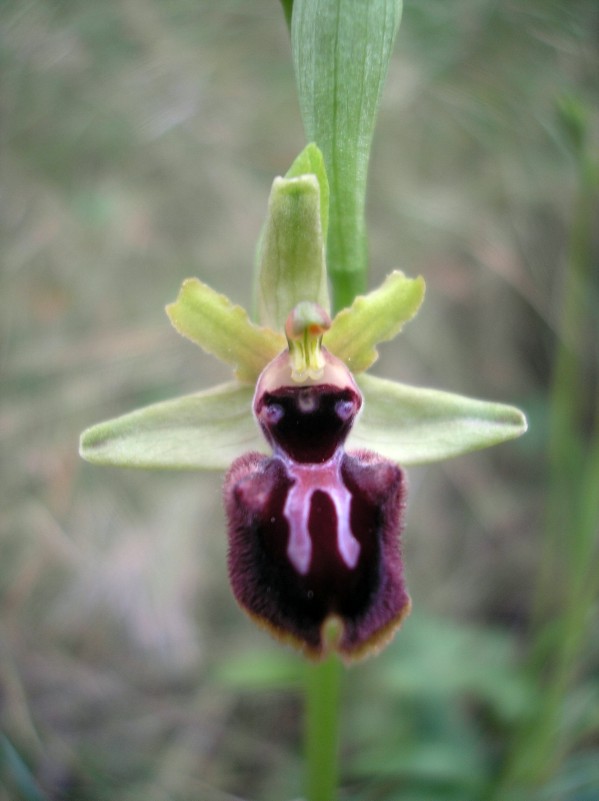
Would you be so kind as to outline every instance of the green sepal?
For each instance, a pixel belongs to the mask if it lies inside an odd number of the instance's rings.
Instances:
[[[452,393],[410,386],[363,374],[356,379],[364,397],[364,407],[348,442],[348,450],[361,448],[371,450],[402,465],[427,463],[453,457],[500,443],[518,437],[526,431],[527,423],[524,414],[515,407],[473,399]]]
[[[388,276],[380,287],[365,296],[358,296],[350,307],[339,312],[333,320],[331,327],[324,335],[323,344],[332,353],[345,362],[353,373],[364,372],[379,357],[375,345],[380,342],[390,340],[398,334],[405,323],[414,317],[424,299],[425,285],[423,278],[410,279],[399,271],[395,271]]]
[[[329,185],[323,156],[321,150],[313,143],[309,143],[296,158],[287,172],[285,178],[292,178],[310,174],[315,175],[318,181],[320,190],[320,211],[322,238],[324,246],[326,247],[328,230],[329,210]]]
[[[258,299],[260,322],[277,330],[282,330],[290,311],[301,301],[313,301],[330,313],[330,308],[320,207],[320,184],[316,175],[309,174],[291,178],[276,178],[272,185],[266,222],[260,244]]]
[[[216,470],[227,469],[235,458],[249,451],[270,452],[252,416],[251,411],[254,388],[231,382],[205,391],[154,404],[105,422],[95,425],[83,432],[80,442],[80,455],[93,464],[154,469],[199,469]]]
[[[176,301],[166,307],[166,312],[177,331],[197,344],[208,353],[234,368],[238,380],[246,382],[254,382],[266,364],[281,352],[287,345],[283,335],[267,328],[257,326],[251,322],[245,309],[232,303],[229,299],[195,278],[184,280]]]

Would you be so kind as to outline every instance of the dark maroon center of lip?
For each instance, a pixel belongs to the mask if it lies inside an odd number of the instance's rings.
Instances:
[[[332,385],[317,385],[300,387],[283,387],[272,392],[266,392],[256,401],[255,410],[259,423],[270,442],[277,445],[295,461],[303,463],[321,463],[331,458],[337,449],[346,440],[355,417],[361,406],[361,399],[358,393],[350,388],[341,389]]]
[[[388,628],[398,624],[410,605],[404,582],[399,540],[405,492],[403,474],[395,465],[369,452],[361,451],[352,456],[343,453],[336,482],[323,481],[323,487],[306,494],[307,514],[305,521],[311,545],[311,557],[305,571],[301,571],[290,557],[288,549],[294,526],[301,525],[286,509],[286,502],[298,479],[290,473],[291,466],[280,457],[270,458],[255,454],[247,454],[236,461],[228,475],[225,486],[226,507],[229,520],[229,571],[234,592],[240,604],[252,614],[267,623],[283,637],[287,632],[317,655],[323,649],[321,625],[333,613],[343,621],[343,633],[338,649],[349,656],[375,644]],[[348,564],[339,547],[341,530],[348,526],[359,545],[358,558],[353,566]],[[351,494],[351,504],[346,517],[340,518],[332,496],[340,487]]]
[[[320,626],[330,613],[336,613],[345,618],[358,618],[363,614],[378,586],[380,567],[380,544],[377,534],[381,526],[381,513],[361,497],[356,496],[352,509],[352,520],[365,524],[363,530],[356,531],[362,549],[359,562],[354,569],[348,567],[340,556],[337,545],[337,520],[334,508],[327,492],[316,491],[312,498],[309,519],[309,531],[313,546],[313,555],[308,573],[304,576],[298,574],[286,555],[287,537],[282,537],[282,498],[286,488],[284,480],[272,494],[263,524],[255,526],[256,547],[260,554],[261,579],[270,589],[269,603],[276,603],[278,607],[277,615],[288,621],[294,621],[293,627],[315,647],[320,639]]]

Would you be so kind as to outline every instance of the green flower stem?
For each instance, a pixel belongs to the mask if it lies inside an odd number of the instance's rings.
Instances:
[[[342,665],[336,654],[332,654],[319,664],[306,664],[305,675],[306,721],[305,735],[306,739],[305,744],[307,766],[306,783],[306,801],[334,801],[337,795],[338,774],[339,721],[342,669]]]

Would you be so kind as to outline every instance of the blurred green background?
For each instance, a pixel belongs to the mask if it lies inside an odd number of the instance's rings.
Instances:
[[[304,144],[284,19],[277,0],[3,0],[1,14],[2,257],[0,279],[0,800],[279,801],[302,795],[301,661],[273,643],[238,611],[228,589],[220,475],[184,473],[140,473],[88,466],[77,455],[78,432],[95,421],[227,379],[227,371],[173,332],[163,311],[184,278],[194,274],[246,305],[251,295],[253,255],[272,179],[285,171]],[[522,406],[531,428],[523,440],[436,466],[413,469],[404,554],[415,612],[385,654],[347,672],[343,716],[342,801],[479,801],[492,797],[530,742],[540,742],[537,720],[560,736],[544,750],[540,745],[527,801],[596,801],[599,797],[599,643],[594,582],[586,583],[565,626],[544,652],[538,621],[570,608],[576,569],[566,567],[571,539],[586,569],[596,555],[597,484],[586,467],[596,465],[598,237],[590,222],[598,209],[583,168],[598,140],[599,6],[595,0],[407,0],[375,135],[368,207],[372,287],[393,267],[424,276],[429,291],[421,315],[383,353],[374,373]],[[561,347],[578,383],[561,381],[561,403],[578,427],[559,436],[554,368]],[[543,706],[543,681],[553,688],[550,656],[572,634],[554,715]],[[568,517],[550,539],[556,496],[562,510],[587,508],[585,535]],[[544,593],[536,589],[540,563],[556,563]],[[560,472],[564,451],[575,468]]]

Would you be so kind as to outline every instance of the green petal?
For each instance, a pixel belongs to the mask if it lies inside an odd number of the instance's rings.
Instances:
[[[296,158],[289,169],[286,174],[286,178],[291,178],[311,174],[315,175],[319,183],[320,195],[320,213],[323,244],[326,246],[328,229],[329,207],[329,186],[324,162],[324,158],[320,150],[314,143],[310,143],[304,149]]]
[[[408,321],[415,315],[423,300],[425,289],[424,281],[421,277],[414,279],[407,278],[401,271],[393,271],[380,287],[367,295],[357,297],[351,307],[340,312],[334,319],[330,329],[323,338],[323,343],[334,355],[343,360],[354,373],[363,372],[379,357],[374,346],[379,342],[390,340],[398,334],[404,323]]]
[[[497,444],[519,436],[526,431],[527,425],[524,415],[516,408],[502,404],[477,400],[437,390],[419,388],[365,375],[357,379],[364,396],[364,407],[348,443],[348,449],[367,448],[403,465],[433,462]]]
[[[270,452],[254,420],[251,411],[254,388],[231,382],[206,391],[155,404],[94,426],[82,433],[79,452],[83,458],[92,463],[116,466],[165,469],[227,469],[235,458],[249,451]]]
[[[269,200],[268,214],[260,245],[258,298],[260,319],[264,324],[281,331],[290,312],[301,301],[313,301],[330,313],[320,207],[320,185],[316,175],[304,175],[292,178],[275,178]]]
[[[173,325],[179,333],[195,342],[207,352],[234,368],[239,381],[254,382],[266,364],[281,352],[287,346],[284,336],[266,328],[257,327],[249,319],[245,310],[197,279],[191,278],[184,281],[177,300],[165,308]]]

